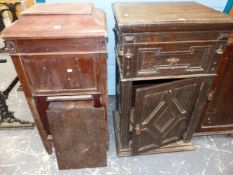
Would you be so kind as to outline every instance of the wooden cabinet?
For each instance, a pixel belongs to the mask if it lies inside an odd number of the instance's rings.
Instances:
[[[106,20],[104,12],[94,8],[92,4],[85,3],[81,4],[42,4],[34,6],[23,13],[19,20],[14,24],[3,31],[2,36],[5,40],[17,72],[43,143],[47,152],[51,155],[53,146],[54,146],[59,168],[64,169],[93,167],[106,166],[106,154],[108,141],[107,124],[107,108],[108,104],[106,76],[107,42]]]
[[[223,55],[221,63],[217,72],[218,76],[214,79],[208,92],[208,97],[205,103],[204,109],[201,114],[201,117],[195,132],[195,135],[200,135],[223,134],[233,134],[233,96],[232,92],[233,84],[232,78],[233,72],[233,41],[232,43],[233,36],[231,36],[229,42]]]
[[[160,3],[114,3],[113,8],[116,22],[115,29],[115,49],[117,66],[116,69],[116,91],[117,96],[116,107],[114,114],[114,120],[118,155],[133,155],[176,151],[193,150],[191,139],[198,122],[200,114],[203,108],[212,80],[216,75],[216,71],[221,60],[230,32],[233,27],[233,18],[194,2],[162,2]]]

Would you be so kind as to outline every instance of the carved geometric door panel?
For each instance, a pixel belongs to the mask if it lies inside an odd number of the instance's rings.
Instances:
[[[132,150],[133,150],[133,154],[141,153],[156,149],[162,146],[170,144],[182,139],[183,134],[187,128],[188,123],[191,112],[195,104],[200,85],[200,79],[196,78],[190,78],[192,79],[179,80],[168,83],[141,88],[136,90],[136,97],[135,112]]]

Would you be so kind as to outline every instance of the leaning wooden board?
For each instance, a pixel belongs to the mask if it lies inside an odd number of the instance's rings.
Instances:
[[[95,167],[102,166],[106,165],[106,144],[102,144],[106,142],[105,134],[105,129],[104,108],[100,108],[96,109],[92,108],[88,108],[74,109],[76,108],[68,109],[64,108],[62,109],[59,107],[54,109],[51,105],[47,111],[49,123],[54,142],[55,150],[58,162],[59,169],[82,168],[89,167]],[[65,107],[69,106],[64,104]]]

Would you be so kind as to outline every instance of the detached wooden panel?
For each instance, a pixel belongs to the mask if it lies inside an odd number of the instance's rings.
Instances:
[[[54,143],[59,169],[87,168],[93,167],[106,166],[106,153],[107,149],[106,142],[104,108],[93,108],[71,109],[59,109],[50,109],[47,111],[48,119]]]

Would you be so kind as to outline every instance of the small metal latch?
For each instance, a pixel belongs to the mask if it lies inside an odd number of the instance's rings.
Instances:
[[[216,50],[216,53],[221,55],[222,53],[223,55],[223,50],[224,49],[220,48]]]
[[[136,124],[135,128],[134,129],[136,134],[139,135],[141,132],[140,124]]]
[[[124,55],[127,59],[131,59],[133,56],[133,54],[132,54],[130,49],[128,49],[126,54]]]
[[[213,100],[213,95],[214,97],[215,90],[211,90],[208,95],[208,100]]]
[[[117,50],[119,56],[123,56],[123,50],[118,47]]]
[[[53,139],[52,135],[48,135],[47,138],[47,140],[52,141]]]
[[[215,52],[218,54],[222,55],[223,53],[224,52],[222,47],[224,46],[222,45],[220,45],[220,46]]]

